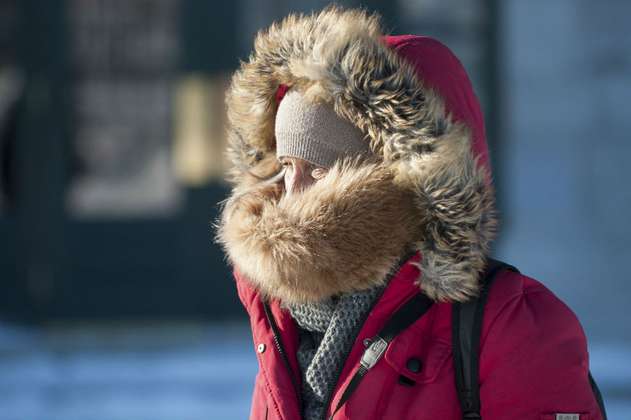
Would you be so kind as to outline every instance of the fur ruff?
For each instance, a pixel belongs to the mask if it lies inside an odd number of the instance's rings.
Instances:
[[[290,196],[283,195],[280,184],[258,186],[233,196],[226,203],[219,235],[231,258],[247,278],[254,282],[265,295],[279,298],[286,303],[298,303],[318,301],[337,294],[361,290],[382,284],[388,273],[414,241],[417,219],[413,194],[409,191],[393,187],[392,174],[387,168],[376,164],[356,166],[347,162],[334,165],[324,178],[305,190]]]
[[[381,283],[409,244],[421,253],[419,284],[428,296],[438,301],[464,301],[478,293],[478,275],[483,270],[497,224],[494,207],[494,193],[487,168],[478,164],[471,151],[471,138],[466,127],[450,119],[439,96],[425,87],[411,66],[383,43],[378,17],[361,11],[329,7],[314,15],[291,15],[257,35],[253,54],[234,74],[227,94],[229,150],[228,155],[233,165],[227,178],[235,187],[223,210],[217,236],[232,263],[266,294],[288,302],[314,301],[337,293],[364,289]],[[279,185],[263,181],[280,171],[275,156],[274,121],[277,106],[275,96],[280,84],[303,91],[311,100],[331,103],[339,116],[352,122],[365,133],[378,162],[346,162],[333,168],[325,178],[291,200],[284,199]]]

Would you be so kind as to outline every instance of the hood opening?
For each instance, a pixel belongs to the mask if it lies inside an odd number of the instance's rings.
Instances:
[[[278,170],[275,161],[274,119],[277,106],[287,89],[299,89],[312,100],[329,102],[338,115],[354,124],[365,134],[379,164],[345,165],[340,173],[355,180],[360,191],[362,178],[352,177],[370,165],[391,188],[365,189],[380,194],[401,194],[410,198],[411,223],[406,204],[398,219],[380,221],[379,225],[403,226],[413,236],[399,235],[391,241],[410,242],[421,253],[419,285],[430,298],[440,301],[464,301],[478,293],[478,275],[483,270],[497,223],[482,111],[463,66],[448,48],[432,38],[412,35],[390,36],[383,34],[378,15],[332,6],[311,15],[291,15],[258,34],[253,53],[234,74],[227,94],[229,157],[233,165],[228,176],[234,187],[231,200],[227,201],[219,225],[218,238],[231,262],[256,285],[274,297],[275,290],[266,276],[279,276],[284,262],[301,263],[271,251],[272,243],[260,248],[257,257],[249,236],[243,233],[239,226],[263,227],[270,214],[288,216],[281,211],[283,199],[265,190],[264,182],[250,175],[256,172],[262,179]],[[341,229],[350,217],[361,218],[361,213],[343,212],[353,204],[345,200],[346,207],[312,197],[314,205],[326,204],[339,209],[332,219]],[[394,266],[400,257],[389,256],[363,275],[370,276]],[[367,265],[379,255],[379,246],[371,248],[357,247],[357,251],[375,254],[362,256]],[[238,198],[247,197],[250,212],[233,217],[239,204]],[[329,200],[343,200],[349,197],[331,190],[321,192]],[[314,262],[323,255],[316,247],[301,256]],[[292,241],[284,242],[288,253],[302,251],[298,235],[292,249]],[[380,279],[365,278],[352,283],[355,290]],[[296,289],[314,287],[286,277]],[[328,284],[324,274],[320,273],[308,281]],[[348,181],[344,178],[326,185],[338,189]],[[348,231],[347,244],[357,241],[357,233]],[[344,261],[337,261],[329,270],[343,270]],[[381,200],[394,207],[399,201],[388,201],[376,194]],[[345,243],[343,237],[337,237],[338,247]],[[403,249],[403,243],[398,243],[391,249]],[[324,217],[322,213],[312,212],[313,217]],[[306,292],[301,299],[311,299]]]

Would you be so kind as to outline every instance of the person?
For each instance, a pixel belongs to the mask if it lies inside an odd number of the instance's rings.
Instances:
[[[431,37],[408,35],[384,35],[378,15],[359,10],[330,7],[310,15],[290,15],[257,35],[253,55],[234,73],[227,97],[231,194],[223,203],[216,236],[232,264],[238,294],[249,315],[259,367],[252,398],[251,419],[463,419],[457,391],[452,350],[452,306],[476,297],[498,224],[482,111],[462,64],[446,46]],[[574,313],[538,280],[506,269],[497,275],[484,308],[479,348],[480,415],[485,419],[601,419],[598,403],[588,380],[588,356],[585,335]],[[425,313],[386,343],[371,361],[368,351],[390,319],[420,291],[431,303]]]

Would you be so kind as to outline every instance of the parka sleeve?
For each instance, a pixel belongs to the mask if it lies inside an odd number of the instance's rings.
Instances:
[[[483,419],[519,419],[556,420],[558,414],[577,414],[581,416],[568,418],[584,420],[602,420],[597,401],[588,378],[589,364],[586,337],[576,315],[547,288],[537,281],[517,273],[506,273],[497,279],[490,294],[483,325],[480,356],[480,393],[482,410],[481,414]],[[512,285],[507,287],[501,286],[503,280]]]

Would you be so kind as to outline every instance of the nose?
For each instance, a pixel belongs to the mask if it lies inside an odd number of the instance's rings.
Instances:
[[[315,180],[310,174],[308,170],[302,165],[298,164],[294,164],[289,167],[286,171],[284,180],[285,184],[286,193],[289,194],[300,191],[312,184]]]

